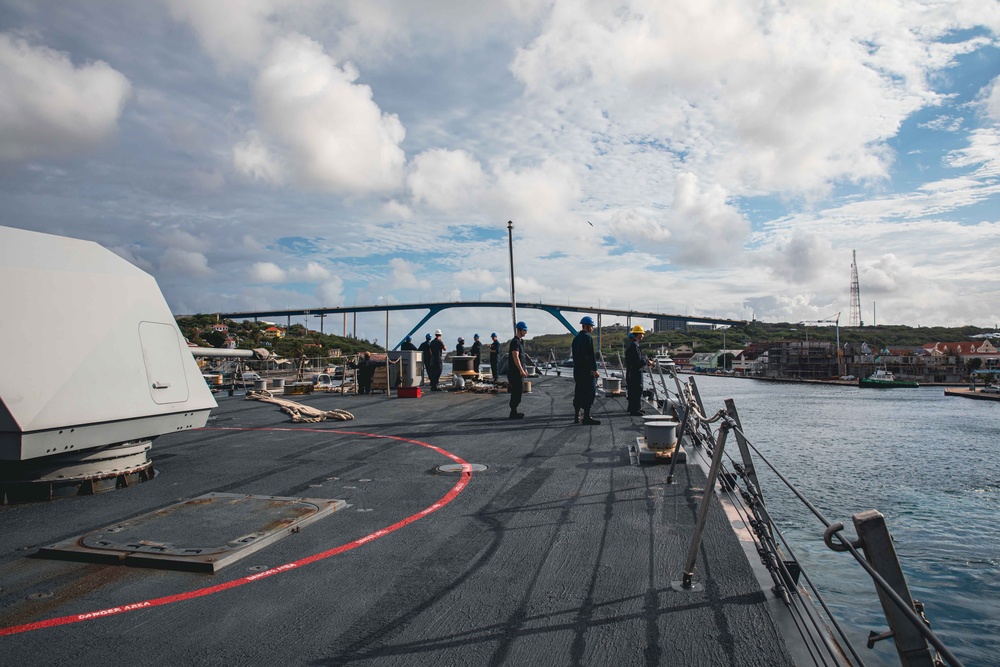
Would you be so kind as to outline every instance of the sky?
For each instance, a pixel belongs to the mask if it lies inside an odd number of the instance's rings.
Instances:
[[[174,314],[510,299],[507,222],[512,220],[517,300],[747,320],[850,322],[852,251],[857,253],[862,322],[919,326],[997,326],[1000,316],[1000,4],[994,0],[929,1],[751,0],[499,0],[468,2],[401,0],[77,0],[0,0],[0,224],[96,241],[156,277]],[[509,312],[450,308],[425,325],[445,330],[445,340],[511,329]],[[528,310],[529,335],[565,331],[549,314]],[[385,315],[358,316],[358,336],[385,339]],[[390,337],[402,336],[425,312],[392,315]]]

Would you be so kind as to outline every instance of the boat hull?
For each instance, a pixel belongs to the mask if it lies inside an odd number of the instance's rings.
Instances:
[[[859,387],[866,388],[918,388],[919,384],[913,381],[895,380],[877,380],[869,378],[861,378],[859,381]]]

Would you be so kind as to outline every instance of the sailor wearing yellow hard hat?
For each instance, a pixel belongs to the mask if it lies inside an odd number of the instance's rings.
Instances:
[[[641,397],[643,386],[643,371],[650,362],[641,350],[640,345],[644,337],[645,331],[641,326],[637,325],[630,330],[631,341],[626,348],[625,357],[626,375],[627,409],[628,415],[639,416],[645,413],[641,409]]]

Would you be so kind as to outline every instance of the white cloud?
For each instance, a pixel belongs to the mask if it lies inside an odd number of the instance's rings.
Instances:
[[[468,284],[474,286],[488,286],[493,285],[497,282],[494,276],[489,270],[481,268],[465,269],[458,271],[455,275],[456,282],[463,284]]]
[[[213,275],[213,270],[209,267],[207,257],[201,252],[184,250],[177,248],[168,248],[162,254],[159,261],[159,270],[169,275],[178,275],[188,277],[206,278]]]
[[[332,278],[330,271],[316,262],[308,262],[305,267],[295,266],[286,270],[271,262],[255,262],[249,270],[250,281],[257,283],[310,282],[316,283],[323,282],[330,282]]]
[[[875,262],[859,267],[859,283],[863,280],[866,294],[893,294],[905,289],[911,288],[917,284],[911,267],[906,266],[893,254],[889,253],[881,256]]]
[[[360,74],[349,64],[339,68],[317,42],[300,35],[291,35],[278,40],[266,59],[255,86],[261,124],[260,134],[264,142],[282,153],[282,159],[291,175],[303,186],[351,195],[361,195],[397,189],[401,186],[405,157],[400,145],[406,133],[397,116],[382,112],[372,98],[370,86],[354,83]]]
[[[811,282],[823,274],[828,267],[834,254],[832,245],[828,239],[810,231],[799,229],[794,232],[790,239],[770,253],[768,267],[775,275],[796,284],[803,284]]]
[[[492,211],[500,211],[499,218],[513,220],[516,236],[531,244],[542,244],[564,251],[591,245],[596,233],[574,210],[583,194],[580,179],[570,166],[554,158],[548,158],[536,166],[516,166],[503,162],[492,164],[492,170],[495,176],[495,184],[485,199],[485,206]]]
[[[429,289],[432,284],[429,280],[418,278],[416,274],[421,270],[421,267],[406,260],[401,258],[394,258],[389,261],[389,266],[391,270],[391,276],[389,281],[393,288],[400,289]]]
[[[233,165],[237,170],[253,179],[279,185],[284,179],[283,168],[279,161],[265,144],[258,131],[249,131],[243,140],[234,145],[232,151]]]
[[[308,262],[304,268],[294,268],[289,272],[293,280],[311,282],[328,281],[331,277],[330,271],[316,262]]]
[[[194,253],[200,253],[207,243],[204,240],[182,229],[176,228],[172,228],[161,231],[157,235],[157,242],[161,245]]]
[[[803,321],[805,313],[811,310],[810,303],[811,295],[803,294],[797,295],[772,295],[760,297],[752,297],[745,299],[745,304],[750,308],[757,319],[770,321],[785,322]]]
[[[277,265],[271,262],[255,262],[251,267],[249,271],[249,276],[251,281],[257,283],[280,283],[286,280],[286,272]]]
[[[337,307],[343,305],[344,299],[343,293],[344,287],[343,280],[335,276],[331,276],[328,280],[318,286],[315,292],[316,297],[318,298],[322,307]]]
[[[463,207],[476,200],[486,181],[485,175],[479,162],[465,151],[457,150],[433,149],[417,155],[411,163],[411,172],[407,178],[407,183],[415,202],[424,203],[433,208],[443,211],[452,211]]]
[[[396,200],[391,200],[382,205],[381,210],[384,215],[390,219],[402,221],[406,222],[412,220],[414,216],[412,209]]]
[[[886,143],[909,113],[940,100],[927,83],[927,73],[945,66],[955,54],[974,47],[934,41],[935,36],[954,30],[955,18],[928,5],[880,5],[877,11],[859,12],[851,2],[754,4],[716,0],[663,4],[557,0],[542,32],[517,54],[511,69],[534,97],[560,109],[600,109],[592,118],[594,135],[624,134],[658,149],[682,155],[689,169],[733,192],[785,191],[791,193],[822,193],[836,180],[863,181],[886,178],[893,157]],[[988,3],[980,8],[995,15]]]
[[[46,157],[62,157],[89,150],[109,140],[116,132],[119,119],[132,88],[125,76],[104,62],[95,62],[75,67],[68,55],[42,45],[33,45],[26,40],[3,32],[0,38],[0,161],[17,162]]]
[[[1000,124],[1000,76],[991,81],[989,85],[985,87],[981,94],[981,105],[989,119],[995,124]]]
[[[519,300],[523,297],[534,297],[550,293],[550,290],[543,284],[534,278],[529,276],[525,276],[515,275],[516,296]]]
[[[743,215],[728,203],[725,191],[717,185],[702,189],[696,176],[690,173],[681,173],[676,180],[670,210],[654,218],[651,214],[632,211],[621,213],[612,220],[611,233],[640,247],[645,251],[664,254],[675,264],[683,266],[713,266],[729,263],[742,248],[750,232],[750,224]]]
[[[167,0],[167,4],[174,18],[189,23],[198,36],[203,46],[219,64],[226,68],[255,61],[262,53],[273,31],[268,20],[282,4],[276,0],[214,0],[210,2],[195,0]]]

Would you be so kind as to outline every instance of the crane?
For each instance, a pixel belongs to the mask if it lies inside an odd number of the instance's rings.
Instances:
[[[839,331],[839,318],[841,313],[839,312],[826,318],[815,320],[798,322],[800,324],[806,326],[810,324],[818,324],[834,322],[836,330],[836,343],[838,366],[838,374],[843,375],[844,373],[842,358],[843,352],[840,346]],[[808,328],[806,328],[806,339],[808,343]]]

